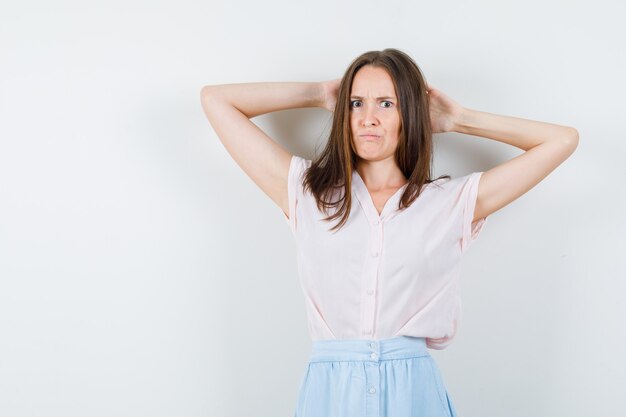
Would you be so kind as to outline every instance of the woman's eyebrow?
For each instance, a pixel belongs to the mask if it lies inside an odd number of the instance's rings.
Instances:
[[[396,99],[396,97],[392,96],[385,96],[381,97],[377,97],[376,99],[378,100],[383,99]],[[364,98],[360,96],[356,96],[352,95],[354,96],[350,96],[350,98],[358,99],[362,99]]]

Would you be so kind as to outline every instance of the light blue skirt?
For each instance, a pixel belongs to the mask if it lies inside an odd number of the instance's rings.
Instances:
[[[313,341],[310,359],[300,385],[295,413],[295,417],[458,417],[445,386],[439,369],[433,357],[429,354],[424,338],[405,336],[398,336],[392,338],[376,340],[360,339],[333,339]]]

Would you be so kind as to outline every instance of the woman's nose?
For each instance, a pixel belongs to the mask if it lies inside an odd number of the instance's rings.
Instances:
[[[373,106],[365,106],[366,108],[364,109],[362,122],[365,126],[369,125],[373,125],[377,123],[376,110],[377,109]]]

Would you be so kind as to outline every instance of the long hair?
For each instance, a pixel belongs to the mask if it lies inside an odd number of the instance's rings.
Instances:
[[[359,69],[366,65],[385,69],[392,79],[398,100],[400,113],[400,132],[394,161],[409,181],[399,202],[398,211],[410,206],[421,193],[423,185],[451,176],[445,175],[431,180],[433,146],[426,83],[418,65],[405,53],[395,48],[388,48],[381,51],[368,51],[357,57],[345,71],[339,86],[330,135],[324,150],[312,163],[305,173],[302,187],[311,191],[317,202],[318,209],[328,214],[328,209],[335,208],[335,213],[324,218],[325,222],[341,218],[339,222],[330,230],[334,231],[340,229],[348,219],[352,203],[352,173],[357,163],[357,156],[353,146],[353,139],[350,122],[350,97],[353,80]],[[334,197],[337,191],[344,191],[338,199]]]

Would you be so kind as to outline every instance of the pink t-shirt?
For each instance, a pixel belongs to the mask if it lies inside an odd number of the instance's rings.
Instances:
[[[450,180],[442,179],[426,185],[420,196],[406,209],[397,211],[398,204],[406,185],[401,188],[387,201],[380,216],[358,171],[353,171],[352,207],[349,219],[336,233],[328,231],[338,220],[327,222],[322,220],[326,215],[318,210],[313,194],[303,191],[302,181],[304,172],[313,162],[295,155],[291,159],[288,181],[289,218],[281,211],[295,238],[299,278],[304,297],[311,339],[381,339],[404,335],[426,338],[427,347],[434,349],[445,349],[451,342],[461,320],[461,304],[459,280],[462,255],[481,230],[488,217],[472,222],[481,171]]]

